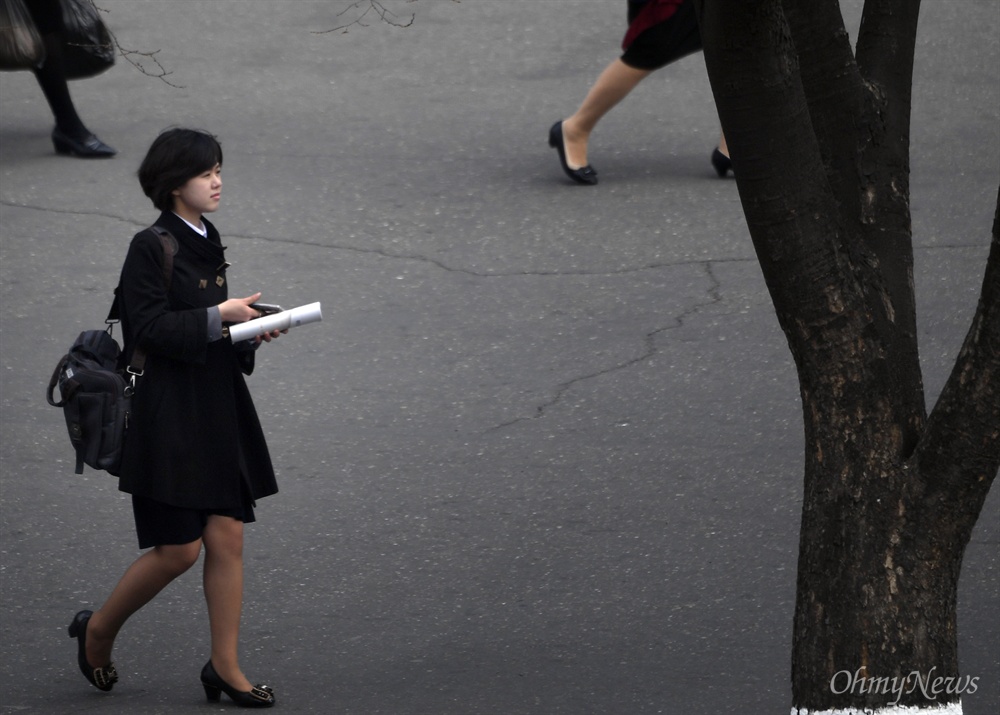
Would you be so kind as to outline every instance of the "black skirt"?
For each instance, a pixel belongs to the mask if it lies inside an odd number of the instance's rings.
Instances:
[[[248,494],[244,489],[244,503],[240,509],[193,509],[172,506],[152,499],[136,496],[132,496],[133,512],[140,549],[164,545],[180,545],[189,543],[201,538],[210,515],[218,515],[230,517],[246,523],[255,522],[254,505]]]
[[[689,0],[680,5],[675,13],[666,20],[658,23],[641,32],[628,46],[621,58],[624,63],[632,68],[644,70],[655,70],[679,59],[702,49],[702,44],[694,4]],[[641,6],[629,2],[629,25],[634,21]]]

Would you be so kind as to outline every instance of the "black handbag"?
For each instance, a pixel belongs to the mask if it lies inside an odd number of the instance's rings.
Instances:
[[[44,46],[36,27],[22,0],[0,0],[0,70],[23,70],[39,66],[45,58]]]
[[[92,0],[59,0],[62,7],[65,34],[63,38],[63,62],[66,79],[71,80],[92,77],[105,71],[114,65],[116,53],[112,39]]]

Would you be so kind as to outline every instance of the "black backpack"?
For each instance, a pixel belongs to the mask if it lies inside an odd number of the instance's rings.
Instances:
[[[106,320],[107,328],[82,332],[64,356],[59,361],[49,382],[46,397],[50,405],[63,408],[70,439],[76,451],[76,474],[82,474],[84,464],[117,476],[121,461],[131,402],[137,379],[143,375],[146,355],[140,347],[136,346],[130,363],[123,372],[118,367],[121,351],[112,334],[114,324],[119,322],[118,289]],[[168,292],[170,285],[177,242],[169,232],[158,226],[151,226],[151,230],[160,238],[164,256],[163,277]],[[61,398],[58,402],[53,399],[53,391],[58,384]]]

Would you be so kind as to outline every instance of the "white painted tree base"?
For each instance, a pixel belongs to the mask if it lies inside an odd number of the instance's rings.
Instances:
[[[947,704],[935,704],[928,707],[895,706],[873,709],[846,709],[815,711],[806,709],[792,708],[791,715],[963,715],[962,702],[959,701]]]

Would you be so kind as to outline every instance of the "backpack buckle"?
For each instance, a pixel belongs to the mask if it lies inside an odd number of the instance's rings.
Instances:
[[[144,371],[135,371],[129,365],[126,369],[127,373],[131,376],[128,383],[126,385],[123,392],[125,397],[131,397],[134,393],[137,378],[142,376]]]

